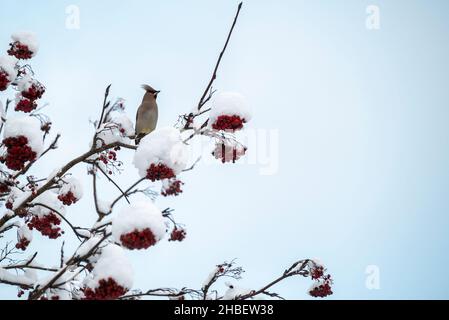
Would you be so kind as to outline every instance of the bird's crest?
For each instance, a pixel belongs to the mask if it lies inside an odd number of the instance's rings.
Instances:
[[[151,93],[155,93],[160,92],[156,90],[150,86],[146,84],[144,84],[140,87],[146,91]]]

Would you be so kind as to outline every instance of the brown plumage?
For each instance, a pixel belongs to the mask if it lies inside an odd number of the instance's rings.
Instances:
[[[143,137],[156,129],[158,118],[158,106],[156,100],[157,96],[160,91],[154,89],[148,85],[142,85],[142,88],[146,91],[144,96],[142,102],[137,111],[136,117],[135,140],[137,145]]]

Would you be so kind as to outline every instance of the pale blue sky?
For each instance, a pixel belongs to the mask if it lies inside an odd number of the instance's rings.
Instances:
[[[242,14],[219,74],[216,88],[244,93],[255,112],[250,128],[279,130],[279,171],[275,175],[263,176],[256,165],[221,166],[200,165],[196,170],[185,175],[185,193],[175,200],[157,199],[158,206],[175,208],[178,219],[187,224],[189,236],[184,243],[164,243],[151,250],[132,254],[138,287],[183,286],[199,287],[214,265],[225,259],[237,258],[247,271],[241,285],[256,288],[273,278],[298,258],[317,257],[324,262],[335,279],[334,298],[378,299],[401,298],[449,298],[449,281],[443,272],[448,261],[449,157],[449,91],[447,87],[449,46],[447,40],[449,30],[448,1],[401,0],[389,1],[341,0],[267,1],[244,1]],[[205,86],[237,6],[237,1],[0,1],[0,48],[6,51],[10,33],[19,30],[33,30],[39,34],[42,48],[32,64],[38,76],[48,89],[45,97],[55,130],[63,133],[59,150],[45,160],[37,174],[47,174],[55,166],[86,150],[92,130],[88,120],[98,116],[104,88],[112,82],[112,96],[126,98],[131,119],[142,95],[139,84],[148,83],[160,89],[161,125],[173,125],[177,116],[195,105]],[[305,299],[310,280],[297,278],[288,280],[277,287],[277,291],[292,299]],[[68,215],[78,224],[89,224],[95,219],[90,200],[90,187],[86,178],[86,197]],[[65,9],[68,4],[78,5],[81,11],[81,30],[67,30]],[[365,26],[367,5],[379,5],[381,17],[381,30],[369,31]],[[380,269],[380,290],[368,290],[365,285],[365,267],[376,264]],[[60,244],[47,240],[37,240],[32,246],[46,245],[41,261],[50,259],[48,252]],[[138,175],[130,164],[127,174],[119,178],[122,185],[129,185]],[[15,291],[2,285],[0,298],[9,297]],[[104,198],[114,197],[116,191],[108,185]],[[87,170],[81,166],[73,172],[82,176]],[[123,153],[122,160],[131,162],[131,153]]]

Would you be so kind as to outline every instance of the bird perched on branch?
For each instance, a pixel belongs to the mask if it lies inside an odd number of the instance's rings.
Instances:
[[[136,144],[139,144],[140,140],[146,135],[150,133],[155,130],[157,124],[158,118],[158,106],[156,100],[158,95],[160,91],[154,89],[148,85],[142,85],[142,88],[146,91],[144,96],[142,102],[137,111],[136,117],[135,138]]]

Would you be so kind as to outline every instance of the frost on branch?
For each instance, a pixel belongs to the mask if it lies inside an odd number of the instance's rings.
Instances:
[[[211,127],[216,130],[235,131],[242,129],[245,123],[249,121],[252,117],[251,112],[244,97],[238,93],[228,92],[218,93],[214,100],[213,99],[209,118]]]
[[[125,294],[133,286],[133,269],[124,252],[120,246],[113,244],[108,244],[106,247],[102,248],[99,258],[95,263],[92,272],[88,275],[84,281],[84,299],[91,300],[105,300],[116,299]]]
[[[235,284],[228,282],[227,281],[226,285],[228,288],[223,297],[223,300],[235,300],[239,298],[240,296],[244,296],[250,294],[253,290],[245,288],[240,287],[235,285]]]
[[[140,177],[145,177],[152,181],[175,178],[186,167],[189,157],[187,146],[183,142],[180,132],[174,128],[168,127],[153,131],[141,140],[134,157],[133,163],[138,170]]]
[[[124,114],[120,114],[109,121],[101,125],[97,132],[97,147],[99,147],[116,142],[121,142],[127,144],[131,143],[131,141],[128,137],[134,134],[134,129],[132,121]]]
[[[162,239],[166,232],[166,226],[161,212],[151,201],[147,201],[143,202],[135,202],[123,209],[112,221],[112,234],[114,239],[125,247],[131,250],[138,249],[146,249],[154,245]]]

